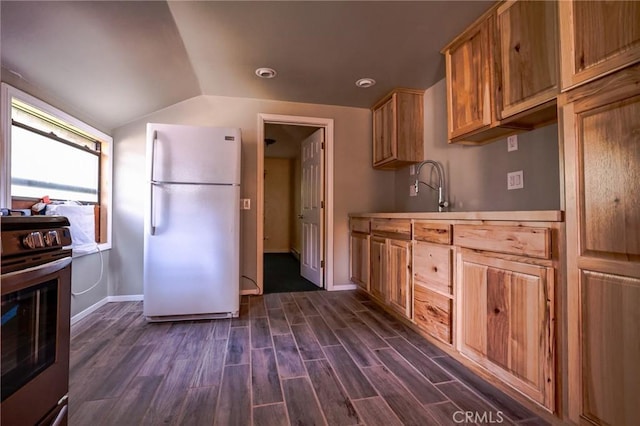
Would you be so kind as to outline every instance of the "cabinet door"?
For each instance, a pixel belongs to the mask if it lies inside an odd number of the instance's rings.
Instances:
[[[640,140],[638,136],[640,111],[640,65],[636,65],[573,90],[567,94],[574,100],[562,107],[565,166],[567,241],[567,300],[568,341],[569,375],[569,416],[576,424],[585,418],[596,424],[637,424],[640,417],[640,363],[640,247]]]
[[[499,118],[504,118],[554,99],[558,91],[557,18],[557,2],[516,1],[504,3],[497,11],[498,41],[500,49],[500,56],[502,87],[502,110]]]
[[[352,231],[350,238],[350,277],[351,281],[357,284],[366,291],[368,291],[369,263],[369,235]]]
[[[553,411],[555,407],[554,392],[554,351],[553,341],[554,331],[553,302],[554,270],[549,268],[466,253],[462,257],[462,273],[460,297],[462,301],[462,326],[461,351],[485,367],[502,380],[542,405]]]
[[[386,299],[386,278],[385,274],[387,267],[386,265],[387,261],[386,239],[380,237],[372,236],[370,239],[370,284],[369,291],[371,295],[383,301]]]
[[[449,140],[491,124],[492,120],[492,88],[490,70],[490,55],[489,36],[493,26],[493,18],[489,18],[470,31],[462,41],[445,52],[447,79],[448,121]]]
[[[387,276],[386,280],[388,284],[388,302],[391,307],[408,318],[411,318],[411,241],[388,239],[388,251]]]
[[[396,114],[395,99],[395,93],[389,100],[380,107],[374,111],[374,133],[373,156],[373,162],[374,166],[384,163],[395,158],[397,154],[396,151],[397,147],[395,129],[395,118]]]
[[[562,90],[587,82],[640,60],[640,1],[560,1],[559,8],[561,25],[562,79]]]

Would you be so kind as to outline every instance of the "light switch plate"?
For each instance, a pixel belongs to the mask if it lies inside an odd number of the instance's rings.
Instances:
[[[250,199],[241,199],[241,209],[244,210],[250,210]]]
[[[523,178],[523,172],[522,170],[514,172],[511,172],[507,174],[507,188],[508,190],[517,189],[521,189],[524,187]]]
[[[518,139],[517,135],[512,135],[507,138],[507,144],[508,152],[515,151],[519,150],[518,149]]]

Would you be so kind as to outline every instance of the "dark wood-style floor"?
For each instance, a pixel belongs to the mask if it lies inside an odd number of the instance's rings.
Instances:
[[[439,425],[468,424],[460,411],[476,413],[488,423],[540,425],[547,424],[533,413],[473,374],[453,359],[381,310],[361,292],[306,292],[273,294],[243,298],[240,319],[147,324],[142,316],[142,302],[109,303],[72,327],[70,386],[70,425],[254,425],[258,426],[297,425]]]

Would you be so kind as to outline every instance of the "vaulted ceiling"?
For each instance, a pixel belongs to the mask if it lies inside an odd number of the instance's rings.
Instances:
[[[441,48],[485,11],[492,2],[482,1],[297,1],[293,2],[249,1],[43,1],[0,1],[0,44],[3,79],[20,79],[79,111],[103,128],[109,130],[162,108],[198,95],[245,97],[368,108],[394,87],[427,88],[445,76]],[[272,67],[278,71],[277,77],[268,81],[253,74],[257,67]],[[378,84],[368,89],[356,88],[355,81],[362,77],[372,77]]]

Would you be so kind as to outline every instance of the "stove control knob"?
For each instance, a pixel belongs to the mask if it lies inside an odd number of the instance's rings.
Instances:
[[[44,242],[47,247],[50,247],[60,245],[60,239],[57,231],[55,230],[50,230],[45,233],[44,234]]]
[[[24,237],[22,241],[25,247],[32,249],[42,248],[46,246],[45,245],[43,237],[40,232],[31,232]]]

